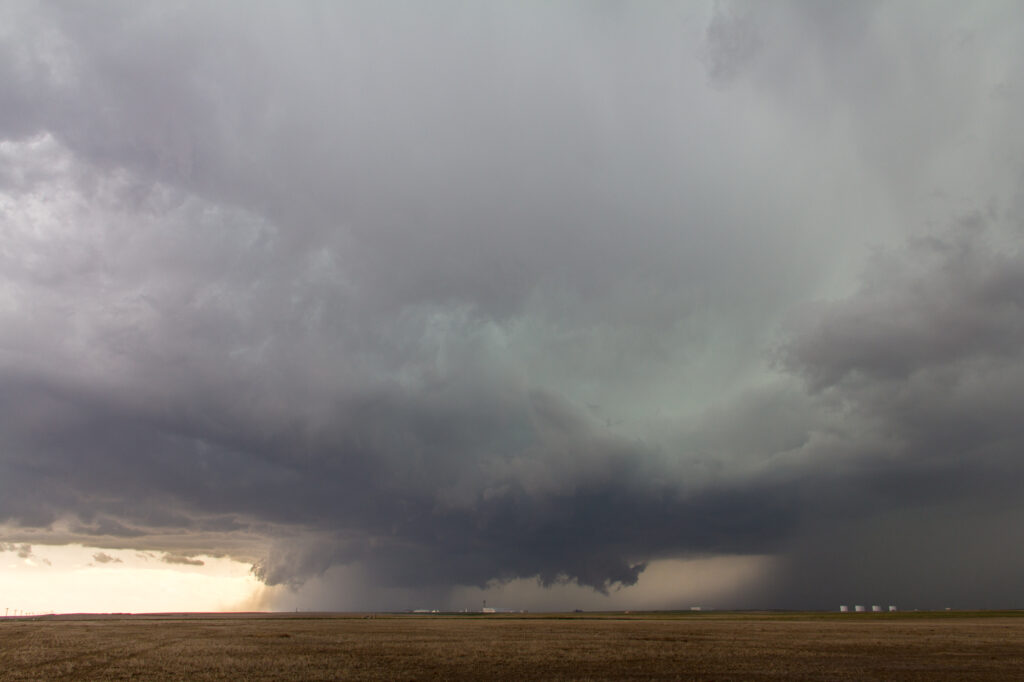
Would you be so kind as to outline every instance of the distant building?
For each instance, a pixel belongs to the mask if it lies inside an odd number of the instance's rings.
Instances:
[[[872,608],[872,612],[882,612],[883,608],[879,605],[873,605]]]
[[[894,605],[889,605],[888,608],[889,612],[895,612],[897,611],[897,607]]]
[[[840,612],[845,613],[849,611],[849,607],[846,605],[840,605],[839,610]]]
[[[864,612],[865,610],[865,606],[861,605],[855,605],[854,610],[855,608],[855,612]]]

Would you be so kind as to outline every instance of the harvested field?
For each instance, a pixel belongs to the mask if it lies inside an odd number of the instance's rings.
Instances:
[[[1024,618],[1015,613],[996,614],[886,614],[882,615],[773,614],[502,616],[377,616],[291,614],[46,617],[38,619],[6,619],[0,622],[0,680],[102,680],[439,679],[551,679],[574,680],[624,679],[989,680],[1019,679],[1024,666]]]

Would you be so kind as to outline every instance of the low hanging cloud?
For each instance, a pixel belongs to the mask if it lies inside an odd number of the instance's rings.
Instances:
[[[0,543],[0,551],[5,552],[14,552],[19,558],[26,559],[31,558],[33,554],[31,545],[24,543]]]
[[[123,563],[121,559],[110,555],[104,552],[93,553],[93,560],[97,563],[101,564],[118,563]]]
[[[347,565],[378,587],[428,592],[534,577],[545,587],[568,581],[605,593],[636,584],[652,560],[735,554],[778,557],[774,574],[734,599],[764,606],[825,606],[857,589],[995,602],[1019,596],[1009,577],[1022,559],[999,538],[1019,509],[1022,303],[1022,102],[1019,28],[990,8],[722,2],[684,6],[492,5],[469,8],[443,2],[430,11],[366,2],[319,9],[252,3],[170,9],[153,2],[85,12],[26,2],[1,11],[0,99],[0,525],[11,540],[132,550],[199,567],[201,554],[244,559],[264,583],[295,587]],[[945,550],[952,545],[1004,561],[970,579],[972,563]]]
[[[202,560],[187,556],[170,554],[166,554],[161,557],[161,561],[164,563],[192,566],[204,566],[205,562]]]

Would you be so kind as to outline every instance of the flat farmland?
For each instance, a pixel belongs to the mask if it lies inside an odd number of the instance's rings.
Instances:
[[[445,616],[392,615],[371,617],[348,614],[219,614],[128,616],[63,616],[0,620],[0,680],[126,680],[531,679],[564,680],[640,679],[751,680],[765,679],[842,680],[1002,680],[1024,678],[1024,619],[1017,612],[954,614],[609,614]]]

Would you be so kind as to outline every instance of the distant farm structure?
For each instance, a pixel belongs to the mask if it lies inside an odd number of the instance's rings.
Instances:
[[[867,608],[863,605],[856,605],[852,608],[854,612],[859,613],[867,612]],[[886,610],[880,605],[872,605],[870,611],[873,613],[880,613]],[[850,613],[849,605],[843,604],[839,606],[839,612],[844,613]],[[897,606],[893,605],[889,605],[887,610],[891,613],[897,612]]]

